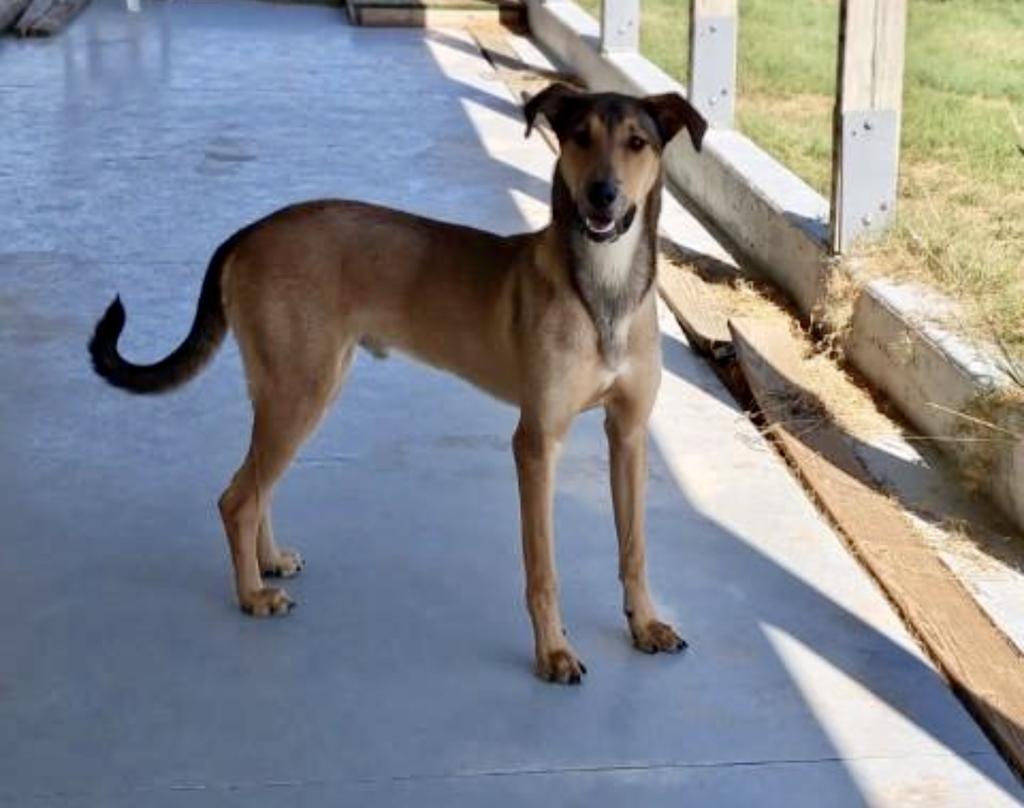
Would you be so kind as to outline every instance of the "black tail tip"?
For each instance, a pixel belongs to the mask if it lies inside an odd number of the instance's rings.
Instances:
[[[119,294],[116,294],[114,299],[108,307],[100,323],[102,323],[109,320],[111,325],[119,331],[123,328],[126,318],[126,314],[125,309]]]
[[[88,346],[89,352],[92,358],[94,367],[99,374],[105,376],[116,356],[116,347],[118,339],[124,327],[126,319],[126,312],[118,294],[98,322]]]

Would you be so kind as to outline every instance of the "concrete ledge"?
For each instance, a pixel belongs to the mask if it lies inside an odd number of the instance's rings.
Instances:
[[[872,384],[884,392],[910,422],[956,462],[977,487],[984,489],[1018,526],[1024,527],[1024,417],[1024,409],[1018,397],[1010,393],[1011,382],[991,354],[961,339],[942,326],[940,319],[954,308],[949,300],[922,286],[874,280],[866,284],[856,300],[846,344],[847,356]],[[995,428],[982,426],[969,419],[976,418],[992,423]]]
[[[942,327],[934,312],[946,312],[952,304],[934,293],[923,294],[922,289],[877,281],[860,284],[859,274],[830,255],[828,244],[829,202],[796,175],[737,131],[712,128],[699,154],[685,137],[676,138],[666,154],[666,170],[671,187],[692,203],[707,225],[729,242],[736,252],[784,290],[805,319],[830,317],[836,284],[857,287],[847,342],[848,356],[855,366],[901,409],[906,418],[956,461],[1022,530],[1024,522],[1024,407],[1009,394],[1010,380],[984,350],[971,346]],[[644,94],[673,91],[685,94],[685,88],[644,57],[634,53],[600,53],[600,25],[572,1],[527,0],[531,34],[553,59],[595,89]],[[956,412],[984,418],[1002,428],[977,435],[978,426]]]

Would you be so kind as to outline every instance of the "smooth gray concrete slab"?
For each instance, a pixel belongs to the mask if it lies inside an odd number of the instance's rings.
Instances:
[[[251,218],[294,200],[320,195],[361,197],[507,232],[539,223],[553,157],[538,137],[524,142],[518,108],[464,34],[349,29],[334,9],[231,3],[148,5],[137,17],[97,0],[65,36],[49,42],[0,41],[0,109],[3,113],[0,278],[0,804],[81,806],[438,805],[1002,805],[1021,800],[1017,782],[774,455],[665,317],[665,381],[653,421],[649,518],[651,578],[659,599],[693,645],[679,658],[648,657],[632,651],[620,612],[604,441],[597,412],[579,419],[562,465],[556,506],[565,617],[591,672],[581,688],[553,687],[531,676],[531,634],[522,604],[516,485],[508,442],[517,415],[458,381],[399,359],[359,361],[338,406],[282,484],[274,501],[278,535],[303,551],[310,565],[288,588],[301,604],[286,620],[245,619],[233,604],[227,555],[214,502],[245,450],[249,413],[236,352],[230,344],[202,377],[176,395],[142,400],[107,388],[90,373],[83,348],[95,318],[117,290],[130,311],[123,349],[141,360],[163,355],[187,329],[206,258],[220,240]]]

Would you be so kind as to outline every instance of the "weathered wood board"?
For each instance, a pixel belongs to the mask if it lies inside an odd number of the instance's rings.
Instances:
[[[731,319],[729,324],[741,369],[783,453],[847,540],[854,553],[869,570],[971,712],[1018,771],[1024,771],[1024,659],[926,543],[898,506],[885,494],[875,489],[870,475],[855,454],[847,435],[814,406],[816,399],[801,387],[799,346],[785,323]]]
[[[518,102],[524,104],[534,95],[553,82],[572,83],[578,84],[572,77],[549,70],[538,69],[523,62],[519,55],[509,41],[504,30],[499,27],[471,27],[471,33],[478,47],[491,64],[497,74],[506,85]],[[544,117],[540,117],[534,124],[534,129],[541,134],[552,150],[557,154],[559,150],[557,139]]]
[[[16,20],[20,18],[31,1],[31,0],[0,0],[0,34],[8,30]]]
[[[357,25],[373,27],[439,27],[492,22],[521,28],[525,23],[526,6],[521,0],[347,0],[347,8],[350,20]]]
[[[734,355],[731,336],[726,315],[714,305],[712,294],[705,283],[695,276],[683,270],[659,269],[658,284],[662,297],[679,322],[688,339],[697,351],[718,361],[729,359]]]
[[[58,33],[90,0],[33,0],[14,25],[14,31],[21,36],[51,36]]]

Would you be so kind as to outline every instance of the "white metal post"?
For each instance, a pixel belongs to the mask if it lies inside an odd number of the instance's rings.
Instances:
[[[717,125],[727,127],[733,125],[735,105],[737,36],[738,29],[737,0],[690,0],[689,100],[708,120]]]
[[[640,0],[602,0],[601,21],[601,49],[603,53],[624,52],[636,52],[639,47]]]

